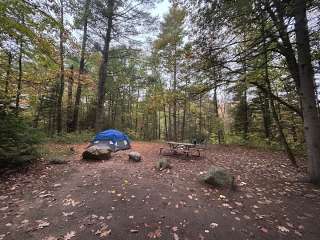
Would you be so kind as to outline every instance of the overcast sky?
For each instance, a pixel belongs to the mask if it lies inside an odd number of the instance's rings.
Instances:
[[[162,18],[167,12],[168,14],[170,4],[169,1],[170,0],[163,0],[162,2],[157,4],[156,8],[152,11],[152,13],[154,16],[158,16]]]
[[[156,24],[160,24],[160,21],[162,21],[165,14],[166,15],[169,11],[170,5],[169,1],[171,0],[163,0],[154,7],[150,12],[154,17],[159,17],[159,22]],[[158,33],[158,31],[154,31],[150,32],[141,32],[143,33],[133,38],[143,43],[146,48],[145,50],[149,51],[150,44],[150,40],[152,42],[157,37]]]

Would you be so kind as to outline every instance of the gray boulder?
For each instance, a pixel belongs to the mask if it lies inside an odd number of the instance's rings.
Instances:
[[[165,169],[171,169],[171,165],[169,163],[167,159],[162,158],[158,160],[156,164],[156,169],[160,171],[164,170]]]
[[[215,166],[212,166],[208,171],[208,173],[204,176],[203,181],[208,184],[215,186],[220,186],[218,187],[225,186],[231,186],[233,181],[233,179],[231,175],[223,168]]]
[[[105,145],[93,145],[88,148],[83,152],[82,156],[84,160],[106,160],[110,158],[111,156],[112,149],[109,146]]]
[[[137,152],[132,151],[134,152],[131,152],[128,154],[129,158],[129,160],[131,160],[135,162],[140,162],[142,159],[141,154]]]

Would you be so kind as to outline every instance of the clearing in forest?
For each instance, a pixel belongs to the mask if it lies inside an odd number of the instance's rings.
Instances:
[[[157,171],[154,167],[159,157],[158,153],[163,144],[155,143],[134,142],[132,148],[143,155],[142,163],[128,162],[128,151],[115,152],[109,161],[88,163],[80,160],[82,152],[87,145],[73,145],[75,153],[69,157],[67,164],[51,165],[43,161],[29,171],[3,176],[0,186],[0,240],[16,240],[41,239],[45,240],[64,239],[112,239],[116,240],[137,239],[172,239],[176,240],[215,239],[300,239],[317,240],[320,234],[320,189],[297,180],[305,175],[303,168],[299,170],[291,166],[284,154],[265,151],[236,146],[210,146],[205,158],[193,158],[187,159],[167,157],[173,167],[169,170]],[[198,177],[212,165],[226,167],[236,177],[238,186],[237,190],[213,188],[200,182]],[[65,145],[55,145],[54,148],[70,148]]]

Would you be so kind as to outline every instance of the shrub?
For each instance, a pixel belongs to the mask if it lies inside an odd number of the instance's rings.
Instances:
[[[88,142],[92,140],[94,136],[94,133],[91,131],[82,131],[79,133],[80,132],[68,133],[64,133],[61,135],[54,135],[54,136],[47,139],[47,142],[51,142],[63,144],[72,144],[79,143]]]
[[[128,136],[131,140],[141,140],[142,138],[142,136],[137,132],[131,129],[126,129],[125,131]]]
[[[29,163],[33,160],[35,160],[38,156],[34,146],[40,142],[39,135],[37,131],[28,126],[26,122],[13,114],[4,112],[0,112],[0,168],[11,167],[18,167]]]

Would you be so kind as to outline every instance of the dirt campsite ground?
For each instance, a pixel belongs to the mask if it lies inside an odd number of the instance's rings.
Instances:
[[[233,146],[211,146],[206,154],[206,158],[193,158],[187,159],[172,157],[167,157],[173,168],[159,172],[154,169],[155,164],[159,157],[159,148],[164,144],[154,143],[135,142],[132,149],[142,153],[143,161],[138,163],[128,162],[128,151],[116,152],[109,161],[89,163],[81,161],[81,153],[87,145],[72,145],[76,152],[68,157],[69,163],[60,165],[51,165],[44,160],[27,170],[1,177],[0,190],[0,240],[18,240],[91,239],[139,240],[148,239],[199,240],[266,239],[299,239],[316,240],[320,239],[320,189],[299,180],[305,175],[305,168],[298,170],[290,166],[285,154]],[[220,189],[209,187],[199,181],[199,176],[205,173],[211,165],[226,167],[235,177],[238,186],[235,191],[228,188]],[[56,145],[51,148],[68,148],[72,146]]]

